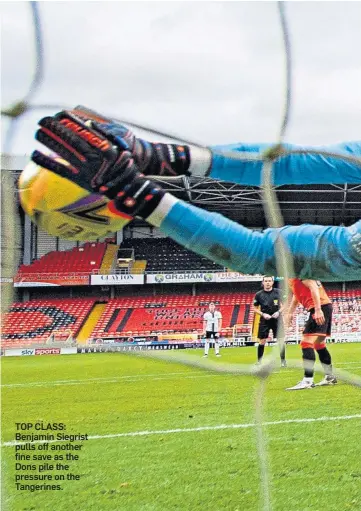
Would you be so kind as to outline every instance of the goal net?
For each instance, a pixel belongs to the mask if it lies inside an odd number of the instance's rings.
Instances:
[[[187,77],[187,63],[182,53],[171,52],[172,48],[168,48],[163,45],[164,57],[160,60],[159,53],[155,53],[155,58],[151,59],[152,67],[157,60],[163,65],[161,77],[165,76],[158,85],[153,87],[157,93],[153,98],[153,102],[161,106],[168,103],[173,92],[170,79],[174,76],[179,78],[182,94],[188,90],[188,85],[192,86],[190,97],[184,96],[187,101],[191,100],[191,120],[187,119],[190,128],[194,126],[199,122],[204,130],[204,138],[209,140],[210,136],[214,136],[208,128],[213,125],[205,119],[205,112],[212,111],[212,124],[221,124],[221,120],[213,121],[217,117],[216,106],[218,102],[214,98],[213,94],[217,93],[226,83],[233,84],[229,94],[240,95],[239,86],[254,76],[257,87],[252,87],[252,91],[259,97],[245,96],[236,106],[230,102],[225,105],[225,109],[222,113],[227,121],[227,117],[234,119],[238,129],[245,122],[243,128],[240,132],[240,136],[250,137],[255,140],[259,138],[260,123],[254,119],[254,112],[261,110],[263,114],[263,123],[269,127],[272,138],[275,142],[274,153],[277,157],[277,151],[284,142],[287,128],[289,123],[292,94],[297,87],[296,118],[309,117],[309,126],[313,125],[317,117],[316,105],[326,96],[324,86],[320,83],[319,90],[307,89],[308,77],[302,82],[296,85],[291,80],[292,63],[294,58],[299,62],[304,57],[296,52],[300,51],[296,48],[295,56],[291,50],[290,37],[290,28],[287,22],[284,3],[279,1],[274,11],[275,17],[275,39],[277,30],[281,36],[282,44],[282,52],[279,56],[285,63],[285,67],[281,76],[277,71],[272,59],[268,58],[267,49],[262,38],[264,31],[250,25],[250,30],[242,35],[235,12],[234,23],[237,28],[236,36],[227,47],[229,53],[231,48],[237,48],[237,56],[232,57],[227,54],[227,61],[219,61],[219,50],[228,43],[227,35],[224,31],[224,37],[219,36],[215,37],[212,31],[212,41],[214,41],[214,54],[210,60],[213,68],[208,68],[216,71],[214,75],[210,74],[209,83],[206,88],[199,88],[196,80],[192,75],[191,67]],[[36,121],[45,113],[55,112],[68,107],[67,102],[72,95],[66,94],[68,87],[60,93],[64,73],[61,60],[59,65],[55,66],[60,72],[54,81],[60,84],[56,91],[59,96],[60,105],[43,104],[34,102],[35,94],[43,83],[44,77],[43,37],[38,2],[31,2],[32,16],[34,33],[35,51],[33,79],[29,85],[28,92],[23,96],[18,88],[14,88],[16,96],[12,98],[15,103],[2,110],[2,119],[6,118],[8,126],[4,134],[4,142],[2,152],[11,155],[14,145],[15,135],[21,137],[21,127],[26,123],[25,114],[37,115]],[[272,486],[271,467],[268,463],[268,449],[267,434],[265,430],[266,416],[266,409],[264,405],[266,388],[266,379],[273,371],[273,366],[267,363],[258,373],[250,364],[229,364],[219,361],[215,364],[205,360],[199,361],[193,356],[186,357],[182,354],[177,359],[177,363],[183,363],[187,365],[221,373],[249,375],[257,376],[257,383],[254,402],[254,423],[256,432],[259,467],[259,481],[261,498],[260,509],[267,511],[272,509]],[[103,84],[107,83],[107,89],[98,93],[107,96],[108,105],[114,105],[115,99],[123,110],[125,116],[127,116],[128,106],[133,107],[135,112],[138,107],[148,117],[148,98],[152,101],[152,80],[147,80],[143,72],[140,76],[139,83],[136,87],[134,83],[136,74],[130,74],[130,79],[124,71],[124,66],[118,64],[125,58],[120,51],[125,40],[130,45],[126,37],[119,38],[119,30],[124,30],[128,27],[119,28],[117,23],[113,41],[111,41],[112,35],[109,26],[107,29],[111,43],[111,49],[114,54],[112,58],[114,63],[111,74],[105,75],[102,64],[108,60],[102,58],[98,63],[99,70],[96,74],[100,76]],[[272,181],[274,159],[270,158],[270,152],[267,157],[261,156],[264,162],[260,192],[263,202],[266,222],[269,227],[283,227],[283,220],[276,193]],[[18,244],[17,237],[17,227],[15,223],[16,215],[13,209],[13,188],[9,183],[5,183],[3,194],[9,204],[6,208],[7,216],[3,220],[2,228],[7,230],[8,238],[4,240],[4,244],[10,253],[5,253],[6,260],[11,267],[3,269],[7,278],[11,278],[14,271],[14,264]],[[361,339],[360,330],[360,316],[349,314],[335,314],[333,335],[336,341]],[[91,89],[94,88],[94,81],[87,78],[92,74],[86,67],[86,62],[75,62],[78,54],[75,50],[72,59],[67,58],[73,67],[68,70],[76,69],[76,63],[84,71],[70,76],[74,82],[71,92],[81,90],[85,103],[89,101]],[[258,87],[265,85],[270,88],[274,82],[282,87],[279,97],[284,105],[284,109],[278,130],[272,123],[272,117],[273,107],[276,102],[276,109],[278,103],[265,92],[263,96]],[[278,253],[279,264],[277,269],[278,275],[283,277],[282,283],[287,281],[293,263],[287,259],[285,247],[280,246]],[[265,54],[263,65],[259,66],[251,56],[247,56],[247,39],[254,33],[257,37],[256,46],[259,54]],[[252,336],[251,326],[247,325],[235,325],[233,334],[235,338]],[[63,332],[55,331],[48,337],[48,343],[61,342],[71,342],[71,332],[66,338]],[[163,110],[163,116],[158,112],[159,122],[170,126],[170,121],[176,118],[173,107],[169,110]],[[357,386],[361,387],[361,379],[357,376],[343,371],[340,375],[340,379]],[[136,355],[142,356],[155,357],[174,362],[174,357],[156,350]],[[139,96],[136,102],[129,101],[126,94],[128,88],[140,89],[144,85],[144,94]],[[167,140],[185,140],[181,137],[168,135],[152,129],[153,138],[159,139],[159,135]],[[300,315],[297,319],[294,334],[298,340],[306,318]],[[302,103],[298,104],[298,97],[303,94],[309,94],[308,102],[310,106],[309,110],[302,111]],[[240,71],[242,81],[238,86],[232,75],[228,78],[226,73],[229,69],[234,76],[236,70]],[[241,105],[242,101],[247,106],[246,112],[249,108],[250,116],[242,115]],[[261,10],[274,3],[261,2],[257,15],[257,20]],[[289,360],[289,367],[299,368],[299,360]],[[327,117],[325,122],[329,125],[335,126],[339,124],[338,117],[330,122]],[[170,72],[173,69],[169,67],[172,62],[176,63],[177,67],[176,71],[180,70],[180,74]],[[11,295],[12,287],[9,292],[4,305],[8,306],[12,299]],[[110,90],[111,85],[115,85],[117,94],[112,98]],[[139,65],[139,69],[143,69],[143,61],[136,57],[135,61]],[[77,75],[85,77],[82,84],[76,83]],[[136,23],[131,23],[130,28],[130,34],[136,31]],[[18,60],[13,58],[11,62],[11,69],[16,67],[13,62],[20,64]],[[184,32],[181,30],[182,42],[182,48],[185,43]],[[169,89],[163,91],[160,87],[166,83]],[[238,2],[234,4],[252,4],[252,2]],[[338,70],[337,78],[345,72],[346,66],[340,74]],[[273,351],[273,359],[275,359],[278,348]],[[221,29],[217,18],[216,30]],[[204,23],[204,12],[199,19]],[[267,19],[267,25],[272,25],[272,20]],[[230,133],[225,130],[224,137],[228,137]],[[159,34],[157,32],[152,39],[156,40]],[[66,29],[59,24],[63,34]],[[66,49],[66,37],[62,41]],[[89,65],[92,70],[95,59]],[[94,100],[96,104],[100,97],[96,96]],[[177,114],[187,117],[183,111]],[[212,95],[207,98],[207,94],[213,90]],[[19,34],[22,30],[22,25],[19,25]],[[134,123],[127,122],[132,126],[138,126]],[[89,2],[87,5],[94,5],[98,4]],[[153,26],[157,26],[158,20],[155,21]],[[202,57],[202,62],[206,63],[206,59]],[[104,114],[110,112],[108,107]],[[196,70],[196,66],[193,67],[193,74]],[[310,17],[314,16],[314,8]],[[141,47],[137,55],[141,55]],[[290,154],[286,150],[283,155]],[[277,42],[272,39],[272,45]],[[16,82],[22,82],[17,77]],[[218,61],[222,66],[217,67]],[[334,112],[338,114],[338,107]],[[320,150],[319,154],[326,154]],[[65,82],[69,83],[68,76]],[[147,127],[143,128],[150,133]],[[344,193],[347,193],[347,184]],[[12,16],[15,21],[17,16]],[[307,137],[312,135],[307,132]],[[92,20],[92,16],[86,17]],[[126,98],[123,102],[120,98]],[[244,53],[245,59],[241,58]],[[309,42],[304,40],[303,44]],[[187,88],[183,86],[186,82]],[[54,62],[58,61],[53,57]],[[138,15],[133,19],[138,19]],[[82,19],[82,24],[86,21]]]
[[[71,330],[53,330],[45,343],[49,345],[57,343],[63,343],[69,345],[71,345],[74,341],[73,335]]]
[[[252,340],[252,325],[248,324],[235,324],[233,328],[233,340],[236,342],[242,340],[244,341],[248,341]]]

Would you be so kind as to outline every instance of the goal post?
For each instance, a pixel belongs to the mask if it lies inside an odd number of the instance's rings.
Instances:
[[[237,324],[233,326],[233,339],[239,338],[242,337],[246,337],[250,339],[252,338],[252,325],[250,324]]]
[[[72,344],[74,340],[72,332],[69,328],[68,330],[53,330],[50,334],[46,342],[46,344],[62,343],[67,344]]]

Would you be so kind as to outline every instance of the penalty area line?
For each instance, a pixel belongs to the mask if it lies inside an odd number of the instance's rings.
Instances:
[[[258,425],[255,423],[242,423],[240,424],[224,424],[213,426],[204,426],[192,428],[180,428],[165,430],[157,430],[128,432],[102,435],[88,435],[88,440],[96,440],[127,437],[135,437],[159,435],[163,435],[198,432],[253,428]],[[272,426],[290,424],[299,424],[320,422],[341,421],[356,419],[361,419],[361,414],[357,414],[353,415],[309,418],[280,420],[278,421],[263,422],[261,426]],[[2,443],[1,447],[8,447],[20,445],[23,445],[28,442],[25,442],[10,441]],[[70,442],[67,440],[39,440],[31,442],[33,444],[47,443]]]

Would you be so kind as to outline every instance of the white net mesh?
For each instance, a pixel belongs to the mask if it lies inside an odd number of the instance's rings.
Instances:
[[[264,155],[225,153],[234,159],[261,159],[264,163],[262,177],[262,190],[268,226],[277,227],[283,226],[283,221],[272,181],[273,163],[283,154],[305,152],[299,150],[287,151],[282,147],[289,125],[290,113],[294,88],[292,80],[292,57],[289,26],[286,17],[284,1],[277,3],[279,29],[282,33],[284,66],[283,89],[283,111],[280,115],[278,133],[274,140],[274,147]],[[275,367],[275,361],[278,356],[278,347],[275,347],[263,366],[257,369],[248,365],[230,365],[204,360],[195,360],[194,357],[177,354],[177,358],[164,352],[155,352],[137,353],[136,356],[152,357],[193,366],[217,372],[258,376],[259,382],[254,404],[254,415],[257,428],[257,445],[260,467],[262,495],[262,509],[270,510],[272,506],[272,498],[270,486],[270,477],[267,454],[267,442],[264,424],[266,420],[264,413],[264,403],[266,379],[271,375]],[[12,105],[2,109],[2,118],[7,117],[8,125],[4,138],[2,153],[10,156],[15,137],[21,132],[21,125],[26,122],[26,115],[31,111],[56,110],[67,108],[68,105],[36,104],[33,99],[44,81],[44,35],[37,2],[30,2],[34,40],[35,57],[33,61],[33,77],[27,91]],[[3,276],[13,275],[16,265],[16,257],[10,257],[9,250],[14,255],[19,245],[16,224],[16,214],[13,210],[13,192],[9,183],[4,184],[2,179],[4,206],[7,214],[2,213],[2,228],[5,232],[6,240],[3,244],[3,260],[9,262],[10,266],[2,268]],[[278,247],[278,275],[283,277],[285,283],[292,267],[292,260],[281,241]],[[151,135],[184,141],[196,145],[202,145],[178,135],[153,129],[124,118],[121,122],[138,128]],[[339,369],[336,374],[339,379],[361,388],[361,378]],[[336,319],[336,333],[343,335],[344,325],[357,323],[354,317],[339,315]],[[271,64],[264,71],[260,70],[260,80],[266,80],[274,75]],[[120,52],[122,48],[121,40],[107,41],[115,53],[117,46]],[[288,367],[302,368],[302,363],[298,360],[289,360]],[[9,292],[3,300],[3,304],[6,308],[12,300]],[[360,158],[341,156],[347,160],[361,164]],[[82,87],[81,102],[86,103],[86,87]],[[130,77],[129,87],[136,85],[135,78]],[[87,76],[90,71],[83,66],[82,71]],[[319,154],[329,155],[330,153],[314,150]],[[283,285],[283,293],[287,295],[288,289]],[[296,336],[301,324],[301,319],[296,328]],[[334,153],[333,156],[337,158],[342,157]],[[267,5],[267,9],[274,9],[274,3],[271,8]],[[146,106],[142,102],[142,106],[146,111]],[[108,81],[114,78],[107,76]],[[281,343],[284,336],[280,335]],[[93,4],[89,9],[95,9]],[[253,68],[258,63],[252,63]],[[3,176],[4,180],[9,178]]]

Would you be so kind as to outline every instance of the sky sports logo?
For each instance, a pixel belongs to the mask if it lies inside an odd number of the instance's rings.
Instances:
[[[27,356],[34,355],[35,350],[33,349],[25,349],[21,351],[21,356]]]
[[[34,354],[37,355],[46,355],[59,354],[61,353],[61,349],[59,348],[37,348],[34,350]]]

